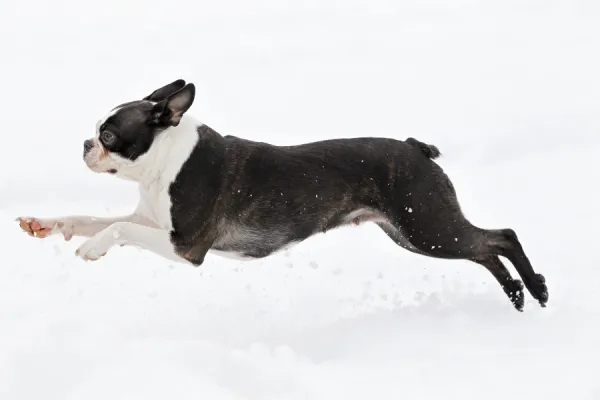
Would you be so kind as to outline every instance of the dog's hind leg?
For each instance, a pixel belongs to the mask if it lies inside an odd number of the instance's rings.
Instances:
[[[548,289],[543,275],[535,272],[519,241],[515,232],[511,229],[502,229],[500,230],[492,230],[486,231],[486,236],[488,245],[493,253],[507,258],[515,267],[526,287],[533,297],[539,302],[544,308],[548,300]]]
[[[416,248],[406,237],[402,232],[402,229],[394,226],[391,222],[377,222],[376,223],[388,236],[391,239],[399,246],[414,253],[424,255],[428,255],[427,252],[422,251]]]
[[[544,307],[548,299],[548,290],[543,276],[535,272],[513,229],[488,230],[477,227],[470,223],[462,213],[453,186],[440,167],[434,164],[431,169],[423,169],[413,176],[409,185],[401,188],[390,200],[384,214],[390,216],[389,222],[396,230],[380,225],[385,232],[399,245],[413,252],[436,258],[471,260],[485,267],[492,272],[504,289],[510,293],[516,293],[519,284],[515,282],[497,257],[504,256],[513,264],[531,295]],[[518,309],[521,300],[510,294],[509,296]]]
[[[457,259],[480,260],[490,256],[504,256],[513,264],[530,294],[544,307],[548,300],[548,292],[544,276],[535,272],[521,245],[512,229],[492,230],[481,229],[472,225],[460,214],[453,213],[449,215],[446,208],[441,208],[433,216],[429,214],[420,216],[418,210],[410,222],[406,222],[409,227],[405,230],[410,243],[420,251],[432,257],[450,259]],[[488,260],[485,264],[479,263],[489,269]],[[496,264],[493,268],[499,268]]]
[[[513,305],[518,311],[522,311],[524,306],[523,283],[519,280],[513,279],[508,270],[497,256],[493,255],[482,255],[468,259],[474,262],[485,267],[496,279],[501,286]],[[413,245],[403,232],[389,223],[378,222],[377,225],[398,245],[414,253],[437,258],[457,258],[455,257],[445,257],[433,254],[425,250],[421,250]]]
[[[492,273],[492,274],[500,284],[513,305],[518,311],[522,311],[524,306],[524,301],[523,284],[521,280],[513,279],[508,270],[501,261],[498,256],[492,255],[483,256],[472,258],[472,261],[483,266]]]

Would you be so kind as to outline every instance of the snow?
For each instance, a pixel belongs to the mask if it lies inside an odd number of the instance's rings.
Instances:
[[[594,157],[600,153],[600,3],[590,0],[335,1],[139,1],[11,0],[0,11],[2,67],[3,152],[1,160],[0,236],[4,245],[0,274],[0,399],[278,399],[598,399],[597,359],[600,354],[600,276],[597,238],[600,170]],[[542,310],[527,293],[524,313],[517,313],[490,274],[475,263],[429,259],[400,249],[372,223],[321,234],[284,252],[260,261],[237,261],[209,255],[201,269],[174,263],[137,249],[115,247],[98,262],[86,263],[73,254],[83,239],[33,239],[19,231],[15,216],[102,215],[127,213],[136,205],[136,188],[129,183],[88,171],[81,159],[82,141],[92,135],[96,121],[118,103],[141,97],[178,77],[196,83],[198,92],[191,113],[220,132],[284,145],[334,137],[372,135],[404,138],[412,136],[441,148],[440,162],[452,178],[467,216],[481,227],[515,228],[536,271],[546,275],[550,296],[548,307]]]

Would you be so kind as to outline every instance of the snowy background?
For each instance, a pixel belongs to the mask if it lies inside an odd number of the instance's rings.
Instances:
[[[598,373],[600,330],[598,228],[600,129],[600,5],[599,1],[553,0],[405,0],[193,1],[115,0],[88,2],[73,0],[5,0],[0,6],[2,156],[0,160],[0,236],[3,248],[0,266],[0,400],[253,399],[265,400],[336,399],[600,399]],[[86,263],[73,256],[82,239],[65,242],[58,236],[43,240],[27,237],[13,220],[16,216],[105,215],[129,212],[136,204],[135,185],[88,171],[81,158],[82,141],[93,134],[96,121],[116,104],[141,97],[179,77],[197,84],[197,97],[190,113],[220,132],[280,144],[349,136],[415,137],[438,145],[443,154],[441,163],[453,179],[467,216],[479,226],[515,229],[536,270],[546,276],[551,297],[544,310],[527,293],[524,313],[516,312],[493,277],[481,267],[465,261],[444,261],[425,258],[399,249],[374,225],[343,229],[312,238],[283,254],[259,261],[238,262],[209,255],[200,270],[173,263],[136,249],[118,247],[96,263]]]

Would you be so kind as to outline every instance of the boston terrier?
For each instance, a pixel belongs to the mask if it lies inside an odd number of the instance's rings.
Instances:
[[[374,222],[399,246],[412,252],[435,258],[469,260],[486,268],[495,277],[516,309],[522,312],[524,305],[523,284],[543,308],[548,301],[548,291],[543,275],[535,272],[513,229],[484,229],[473,225],[462,213],[453,184],[435,160],[441,154],[437,147],[412,138],[404,140],[369,137],[326,140],[291,146],[278,146],[218,133],[207,125],[199,122],[187,113],[195,99],[195,86],[180,79],[158,89],[144,98],[119,105],[97,123],[95,136],[83,142],[83,159],[91,171],[110,174],[139,183],[140,202],[132,214],[110,218],[71,216],[52,218],[21,217],[17,219],[22,229],[32,236],[41,238],[60,233],[68,240],[75,236],[89,237],[75,253],[85,260],[98,260],[114,245],[134,245],[166,258],[198,266],[202,264],[208,251],[245,259],[262,258],[318,233],[346,225]],[[513,278],[498,256],[503,256],[513,264],[522,280]]]

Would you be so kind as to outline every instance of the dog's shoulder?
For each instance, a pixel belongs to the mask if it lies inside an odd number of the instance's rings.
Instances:
[[[171,185],[171,192],[177,193],[183,191],[187,188],[197,187],[199,185],[211,187],[219,186],[219,183],[222,178],[222,169],[224,164],[225,150],[225,141],[221,135],[209,126],[203,124],[197,126],[194,133],[197,137],[193,147],[186,159],[182,164]]]

